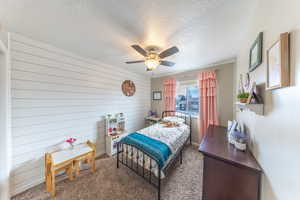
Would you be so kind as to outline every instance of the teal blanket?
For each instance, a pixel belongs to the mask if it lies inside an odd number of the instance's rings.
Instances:
[[[168,159],[171,154],[171,151],[169,147],[164,143],[160,141],[141,134],[134,132],[136,133],[132,133],[125,137],[120,141],[122,143],[131,145],[143,150],[145,152],[151,156],[157,161],[160,168],[163,168],[164,165]]]

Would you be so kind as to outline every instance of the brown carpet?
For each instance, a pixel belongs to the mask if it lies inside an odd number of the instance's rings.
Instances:
[[[104,158],[97,161],[97,168],[96,173],[92,173],[88,170],[83,171],[80,177],[72,181],[64,180],[57,182],[56,187],[57,195],[56,199],[59,200],[155,200],[157,197],[157,191],[150,185],[140,177],[126,167],[121,165],[119,169],[116,168],[116,158]],[[201,153],[199,153],[195,147],[189,146],[184,151],[183,163],[181,166],[178,161],[175,167],[170,170],[168,176],[162,182],[162,200],[201,200],[202,188],[202,177],[203,159]],[[45,192],[45,185],[41,184],[12,198],[14,200],[40,200],[51,199],[51,196]]]

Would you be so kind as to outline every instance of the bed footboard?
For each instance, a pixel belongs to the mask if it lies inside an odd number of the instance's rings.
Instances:
[[[118,169],[120,163],[124,165],[133,171],[153,186],[158,190],[158,200],[160,200],[161,186],[161,169],[157,160],[145,152],[140,149],[129,144],[125,144],[121,142],[120,141],[117,145],[117,167]],[[156,176],[153,172],[153,167],[157,165],[157,174]],[[147,166],[147,161],[149,162]],[[135,153],[132,152],[137,152]]]
[[[180,164],[182,164],[182,152],[185,146],[189,141],[190,145],[192,141],[191,134],[192,130],[191,129],[191,116],[175,111],[165,111],[162,113],[162,117],[170,116],[174,116],[179,117],[184,119],[186,124],[190,126],[190,132],[189,136],[179,150],[175,154],[175,155],[163,169],[159,166],[159,161],[157,160],[146,152],[141,149],[129,144],[125,143],[121,141],[117,144],[117,168],[119,168],[120,163],[124,165],[130,169],[149,183],[156,188],[158,192],[157,195],[157,199],[160,200],[161,192],[161,187],[162,169],[165,175],[168,169],[180,158]],[[157,171],[157,173],[153,173]]]
[[[160,200],[161,192],[161,186],[162,170],[159,166],[159,162],[141,149],[128,144],[121,143],[120,141],[117,145],[117,168],[119,168],[120,163],[127,167],[133,171],[157,189],[157,199]],[[182,165],[182,153],[185,147],[189,140],[188,137],[183,146],[178,150],[173,158],[163,169],[165,176],[170,168],[174,165],[175,161],[179,160]],[[153,174],[153,167],[157,165],[157,174]],[[146,165],[146,157],[151,165]],[[136,153],[134,155],[133,153],[135,149]],[[141,160],[141,162],[138,161]]]

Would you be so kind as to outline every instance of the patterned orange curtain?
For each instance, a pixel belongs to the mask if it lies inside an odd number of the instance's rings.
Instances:
[[[165,110],[171,111],[175,111],[176,105],[176,78],[172,77],[164,79],[163,83],[164,85],[164,94]]]
[[[206,132],[207,128],[211,125],[219,125],[218,115],[217,110],[217,82],[216,75],[215,71],[208,71],[204,72],[200,72],[198,75],[199,90],[200,100],[199,120],[200,130],[200,138],[202,139]]]

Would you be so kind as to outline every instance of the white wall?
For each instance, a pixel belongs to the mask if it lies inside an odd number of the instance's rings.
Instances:
[[[255,155],[264,170],[264,175],[262,189],[262,200],[298,200],[299,196],[300,182],[299,183],[300,173],[300,126],[299,119],[300,107],[299,105],[300,99],[300,18],[299,7],[300,9],[300,0],[259,0],[254,14],[253,23],[238,56],[237,69],[237,81],[240,73],[247,72],[249,50],[258,33],[264,31],[264,49],[263,64],[256,69],[251,75],[251,79],[261,83],[266,82],[266,51],[279,37],[280,33],[287,32],[291,32],[291,87],[265,92],[265,116],[259,116],[249,112],[237,113],[237,119],[245,123],[253,141],[252,148]]]
[[[9,179],[10,173],[9,175],[10,167],[10,140],[9,111],[10,113],[9,106],[9,69],[8,71],[6,48],[0,39],[0,199],[3,200],[9,199]]]
[[[97,153],[101,154],[105,152],[104,133],[104,122],[102,117],[108,113],[124,112],[127,118],[127,131],[134,131],[144,127],[144,118],[150,108],[150,79],[117,67],[109,66],[96,61],[76,56],[72,54],[43,43],[32,40],[16,34],[11,34],[10,47],[12,63],[12,135],[13,152],[12,190],[13,195],[44,181],[44,173],[43,159],[44,153],[52,149],[54,145],[60,144],[69,136],[75,137],[82,141],[89,139],[97,142]],[[132,97],[127,97],[122,94],[121,87],[122,82],[127,79],[134,80],[136,87],[136,94]]]

